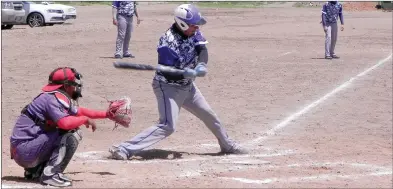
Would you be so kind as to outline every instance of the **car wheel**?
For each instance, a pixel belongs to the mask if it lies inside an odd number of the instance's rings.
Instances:
[[[11,29],[13,26],[14,25],[10,25],[8,24],[6,25],[1,25],[1,29]]]
[[[32,13],[28,16],[27,23],[28,25],[33,28],[34,27],[40,27],[45,25],[45,21],[43,16],[39,13]]]

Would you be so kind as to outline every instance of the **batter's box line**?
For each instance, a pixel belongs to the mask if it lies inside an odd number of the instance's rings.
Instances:
[[[85,152],[76,154],[76,158],[87,159],[87,160],[81,162],[84,163],[115,163],[115,162],[131,164],[143,164],[166,163],[175,163],[188,162],[203,161],[226,160],[230,160],[246,158],[250,158],[271,157],[291,155],[295,153],[291,150],[285,150],[280,152],[275,153],[263,154],[257,154],[253,155],[249,154],[245,155],[228,155],[218,156],[200,157],[180,159],[166,159],[144,160],[130,160],[124,161],[114,160],[108,159],[104,157],[103,153],[107,153],[109,157],[109,153],[102,151],[97,151]]]
[[[280,178],[276,177],[272,178],[268,178],[261,180],[252,179],[235,177],[219,177],[217,178],[228,180],[232,180],[250,184],[267,184],[275,182],[285,183],[286,182],[296,182],[322,180],[338,178],[355,179],[360,177],[379,176],[388,175],[392,175],[392,171],[377,171],[379,172],[375,172],[367,174],[352,174],[347,175],[329,174],[321,174],[309,176],[297,177]]]
[[[306,168],[304,167],[323,166],[339,166],[337,165],[349,166],[359,168],[366,168],[363,169],[372,173],[360,174],[319,174],[310,176],[294,177],[286,177],[282,178],[278,177],[268,178],[261,180],[245,178],[235,177],[217,177],[221,179],[238,181],[243,183],[254,184],[267,184],[275,182],[281,182],[279,183],[288,182],[299,182],[331,179],[335,178],[356,179],[360,177],[371,176],[377,176],[392,175],[392,169],[371,164],[361,163],[336,162],[326,162],[322,163],[316,162],[317,163],[303,164],[291,164],[284,166],[278,166],[270,165],[266,168],[272,168],[279,169],[285,167],[299,167]]]

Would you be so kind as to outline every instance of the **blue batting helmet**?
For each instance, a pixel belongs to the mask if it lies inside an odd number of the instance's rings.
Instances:
[[[174,17],[175,21],[180,28],[184,31],[188,29],[189,27],[189,25],[203,25],[207,23],[207,22],[205,19],[201,14],[197,7],[191,4],[182,4],[175,9],[174,13]]]

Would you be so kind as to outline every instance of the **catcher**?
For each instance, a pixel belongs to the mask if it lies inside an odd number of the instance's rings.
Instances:
[[[49,77],[49,83],[42,88],[42,92],[23,108],[20,115],[17,119],[10,138],[11,150],[11,157],[17,164],[25,169],[24,178],[31,180],[40,178],[41,184],[59,187],[72,186],[72,180],[63,175],[64,171],[74,154],[82,138],[80,130],[80,126],[84,125],[89,128],[94,132],[97,127],[93,119],[103,119],[108,118],[128,128],[131,120],[131,110],[129,109],[130,103],[129,99],[123,99],[111,101],[107,111],[98,111],[78,106],[78,98],[82,97],[82,75],[73,68],[65,67],[61,67],[54,70]],[[124,106],[128,106],[125,111],[121,110]]]

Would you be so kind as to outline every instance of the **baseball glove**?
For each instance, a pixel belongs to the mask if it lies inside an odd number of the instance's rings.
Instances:
[[[115,100],[108,100],[109,104],[109,106],[107,110],[107,115],[109,119],[115,122],[115,126],[113,130],[119,125],[128,128],[131,122],[132,111],[131,108],[131,99],[128,97],[122,97],[122,98]]]

